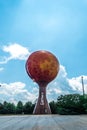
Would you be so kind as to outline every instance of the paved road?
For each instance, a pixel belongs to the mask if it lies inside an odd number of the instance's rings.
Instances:
[[[0,116],[0,130],[87,130],[87,116],[67,116],[51,115],[25,115],[27,116],[23,115],[25,116]]]

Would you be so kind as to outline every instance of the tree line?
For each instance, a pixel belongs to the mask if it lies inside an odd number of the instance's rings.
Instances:
[[[62,95],[58,96],[57,101],[52,101],[49,103],[51,110],[52,114],[56,114],[69,115],[85,114],[87,114],[87,95],[83,96],[84,95],[74,94],[70,94],[66,95]],[[26,102],[24,105],[22,101],[19,101],[16,106],[14,103],[10,103],[5,101],[2,103],[0,103],[0,114],[32,114],[33,112],[33,110],[35,106],[36,105],[31,102]]]
[[[32,114],[33,110],[35,105],[33,104],[31,103],[33,102],[26,102],[23,106],[23,102],[21,101],[18,102],[16,106],[14,103],[10,103],[5,101],[2,103],[4,104],[0,103],[0,114]]]
[[[50,105],[52,113],[55,114],[70,115],[86,114],[87,114],[87,95],[82,96],[84,95],[74,94],[69,94],[67,95],[62,95],[57,98],[57,102],[53,102],[55,101],[50,102]]]

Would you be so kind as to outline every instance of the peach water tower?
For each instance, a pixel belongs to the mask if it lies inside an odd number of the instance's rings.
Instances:
[[[30,78],[38,84],[39,88],[39,95],[38,100],[36,104],[34,109],[33,114],[51,114],[51,111],[48,103],[46,97],[46,88],[49,82],[51,82],[57,75],[59,71],[59,62],[57,58],[50,52],[42,50],[34,52],[28,57],[26,64],[26,70]]]

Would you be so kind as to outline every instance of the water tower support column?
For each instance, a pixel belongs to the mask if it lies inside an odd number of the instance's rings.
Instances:
[[[33,113],[34,114],[51,114],[51,110],[46,98],[46,87],[47,85],[43,83],[40,83],[39,86],[39,97],[34,110]]]

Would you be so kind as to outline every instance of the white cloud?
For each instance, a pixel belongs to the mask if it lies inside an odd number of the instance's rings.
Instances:
[[[3,58],[2,56],[2,61],[0,61],[0,64],[4,64],[8,62],[8,61],[13,59],[26,60],[30,53],[26,47],[24,47],[17,43],[12,43],[14,44],[10,44],[6,46],[3,46],[2,50],[6,53],[10,54],[9,55],[8,57],[4,56]]]
[[[70,94],[77,93],[82,94],[82,87],[81,76],[70,78],[69,79],[66,71],[66,70],[64,66],[60,65],[60,70],[58,75],[55,80],[50,83],[47,87],[47,97],[48,101],[55,100],[57,99],[59,95],[64,94]],[[38,97],[39,91],[39,87],[36,86],[39,86],[35,83],[32,84],[32,88],[31,85],[29,90],[28,92],[27,87],[25,83],[19,82],[15,82],[13,83],[8,83],[10,84],[4,83],[0,83],[3,86],[1,87],[0,88],[0,102],[6,100],[10,102],[12,102],[16,103],[20,100],[24,102],[29,101],[35,102]],[[83,75],[84,84],[85,92],[86,94],[87,92],[87,76]]]
[[[31,92],[28,91],[25,87],[26,85],[24,83],[20,82],[15,82],[13,83],[8,83],[10,84],[2,83],[1,82],[0,93],[0,101],[4,101],[7,100],[8,102],[12,101],[10,102],[14,101],[14,103],[18,103],[16,102],[20,100],[24,102],[29,101],[33,101],[31,102],[35,101],[36,97],[36,95]]]
[[[70,94],[77,93],[82,94],[83,93],[82,88],[81,76],[77,77],[74,77],[70,79],[70,77],[69,79],[66,71],[66,70],[64,66],[60,65],[60,70],[58,75],[55,80],[48,85],[47,92],[48,95],[47,96],[50,102],[50,100],[56,100],[59,95],[64,94]],[[87,93],[87,76],[84,75],[83,77],[84,83],[84,87],[86,95]]]
[[[77,77],[76,77],[69,79],[69,84],[72,88],[72,89],[77,91],[81,93],[83,92],[82,87],[82,83],[81,76]],[[87,93],[87,76],[84,75],[83,77],[84,87],[85,93]]]

